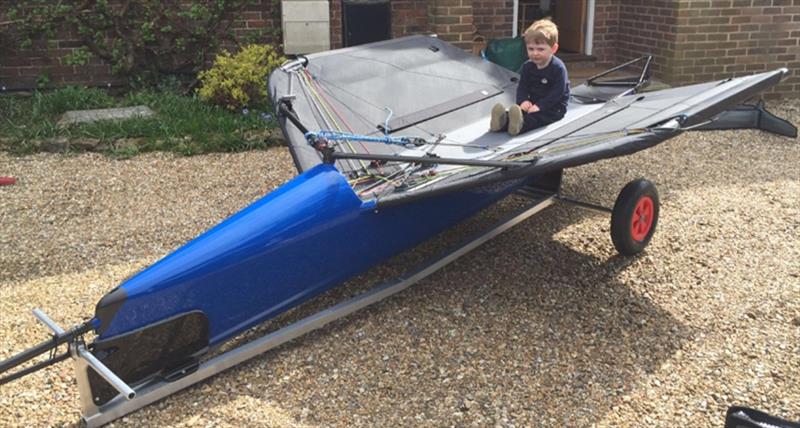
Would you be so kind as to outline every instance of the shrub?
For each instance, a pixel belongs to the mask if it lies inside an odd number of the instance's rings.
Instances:
[[[267,96],[267,88],[266,79],[273,69],[277,67],[286,59],[277,53],[271,45],[254,45],[246,46],[236,54],[232,55],[226,51],[217,56],[212,67],[208,70],[200,72],[199,76],[202,86],[198,92],[202,99],[225,107],[232,110],[237,110],[249,106],[256,106],[265,101]]]

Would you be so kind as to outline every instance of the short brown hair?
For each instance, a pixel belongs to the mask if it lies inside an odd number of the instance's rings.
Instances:
[[[546,43],[551,47],[558,43],[558,29],[555,23],[548,19],[542,19],[534,22],[524,33],[524,39],[526,44],[531,43]]]

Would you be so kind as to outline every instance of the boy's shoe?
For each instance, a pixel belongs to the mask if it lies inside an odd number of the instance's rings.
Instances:
[[[502,130],[506,125],[508,121],[508,115],[503,105],[498,103],[493,106],[491,112],[490,131],[494,132],[498,132]]]
[[[522,110],[519,106],[515,104],[510,107],[508,113],[508,133],[513,136],[515,136],[519,134],[523,126],[524,122]]]

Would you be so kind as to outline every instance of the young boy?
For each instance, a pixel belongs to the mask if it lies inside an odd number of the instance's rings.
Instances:
[[[510,135],[515,136],[560,120],[565,114],[570,92],[569,80],[564,63],[554,55],[558,49],[558,29],[552,21],[545,19],[534,22],[525,32],[524,38],[529,59],[521,68],[520,79],[516,94],[516,104],[511,106],[507,112],[503,105],[498,103],[493,108],[491,113],[490,130],[496,132],[507,130]]]

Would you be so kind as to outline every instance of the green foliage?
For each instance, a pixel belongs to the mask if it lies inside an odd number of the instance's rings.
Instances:
[[[61,59],[63,64],[72,65],[86,64],[93,56],[102,59],[109,63],[114,74],[127,77],[138,77],[138,81],[149,80],[154,76],[177,74],[191,75],[199,71],[223,42],[238,46],[238,41],[229,30],[240,11],[255,0],[168,0],[156,2],[151,0],[128,0],[124,2],[110,2],[106,0],[91,0],[79,2],[69,2],[46,0],[20,0],[7,10],[8,25],[0,27],[0,39],[12,42],[14,48],[35,49],[63,32],[77,34],[81,45]],[[247,37],[248,41],[263,40],[265,33],[257,29],[254,35]]]
[[[50,77],[47,73],[42,73],[37,76],[36,81],[37,88],[45,88],[50,82]]]
[[[70,87],[53,91],[37,91],[30,97],[0,96],[0,139],[13,141],[12,150],[21,154],[38,150],[36,142],[63,137],[69,140],[80,139],[95,139],[101,141],[108,153],[122,157],[128,157],[140,152],[159,150],[176,152],[187,155],[214,152],[226,152],[262,148],[275,143],[269,138],[269,130],[277,125],[265,111],[261,113],[253,111],[246,115],[231,112],[224,108],[207,104],[196,97],[179,95],[175,92],[146,90],[133,93],[118,99],[113,97],[103,90],[78,87]],[[57,127],[56,122],[65,111],[74,110],[146,105],[157,113],[154,118],[137,118],[121,121],[106,121],[76,125],[65,129]],[[116,144],[119,139],[132,139],[140,142],[136,146]]]
[[[45,92],[39,91],[35,92],[32,98],[31,109],[30,114],[35,118],[45,120],[50,116],[60,115],[67,111],[74,110],[108,108],[113,107],[117,101],[105,91],[94,88],[72,87],[67,87],[58,90]]]
[[[72,50],[72,52],[62,57],[62,63],[65,65],[82,65],[87,64],[92,57],[92,53],[84,46]]]
[[[266,80],[271,71],[287,60],[268,45],[248,45],[235,55],[224,51],[216,57],[213,67],[199,74],[202,86],[197,93],[202,99],[227,108],[231,110],[238,110],[248,106],[258,106],[267,98]]]

